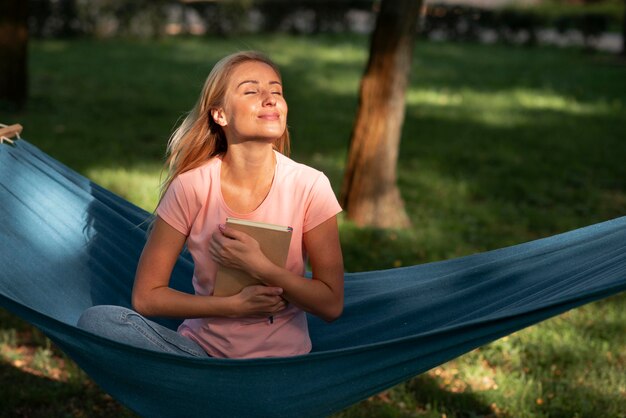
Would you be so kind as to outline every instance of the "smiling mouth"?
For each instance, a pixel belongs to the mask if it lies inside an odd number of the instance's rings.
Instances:
[[[280,118],[280,114],[276,113],[277,114],[272,113],[274,114],[268,114],[260,115],[259,118],[265,120],[279,120]]]

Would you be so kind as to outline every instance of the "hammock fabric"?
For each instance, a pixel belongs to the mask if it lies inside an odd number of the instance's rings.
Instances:
[[[152,417],[199,416],[311,417],[327,415],[489,342],[580,305],[626,290],[626,217],[520,245],[456,259],[410,267],[346,275],[346,301],[344,315],[331,325],[310,316],[309,321],[314,348],[309,355],[286,358],[240,360],[228,359],[197,359],[139,349],[85,332],[74,325],[84,309],[97,304],[116,304],[128,307],[136,263],[145,242],[145,221],[149,214],[62,165],[22,139],[13,146],[0,145],[0,280],[0,304],[40,328],[105,390],[141,415]],[[184,253],[175,268],[171,286],[191,293],[192,261]],[[161,322],[175,328],[176,321]]]

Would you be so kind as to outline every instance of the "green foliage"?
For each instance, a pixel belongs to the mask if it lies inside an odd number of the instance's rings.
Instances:
[[[569,0],[545,0],[529,6],[517,6],[517,8],[533,11],[546,17],[552,19],[564,16],[579,16],[585,14],[602,14],[617,22],[621,21],[623,17],[624,7],[624,2],[621,0],[597,0],[578,2],[573,2]]]
[[[511,2],[500,8],[486,7],[432,2],[428,6],[419,30],[428,37],[434,32],[447,39],[460,40],[478,40],[483,30],[492,30],[498,42],[529,45],[537,45],[538,37],[540,29],[552,28],[562,33],[570,31],[578,32],[583,35],[585,45],[589,48],[593,48],[594,40],[606,32],[621,32],[625,4],[620,0],[603,0],[578,3],[567,0],[539,1],[537,2]]]
[[[582,54],[577,50],[421,43],[416,49],[399,160],[399,185],[414,226],[402,231],[360,229],[342,219],[340,226],[347,271],[391,268],[444,259],[515,244],[623,215],[626,204],[626,123],[624,65],[611,56]],[[367,57],[367,38],[356,36],[302,38],[279,36],[220,39],[167,39],[156,42],[106,41],[34,41],[31,51],[31,97],[26,111],[1,118],[4,123],[21,122],[25,127],[23,136],[58,159],[148,210],[154,209],[165,142],[177,120],[192,107],[209,70],[220,57],[237,49],[258,48],[268,53],[281,65],[290,114],[294,158],[325,171],[338,191],[357,102],[357,89]],[[338,417],[470,417],[474,416],[547,417],[595,416],[624,417],[626,406],[625,295],[586,306],[504,338],[343,411]],[[37,331],[4,311],[0,311],[0,416],[133,416],[97,389],[85,375]]]

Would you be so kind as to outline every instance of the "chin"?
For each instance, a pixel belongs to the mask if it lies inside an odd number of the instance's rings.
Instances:
[[[274,142],[281,138],[285,132],[285,130],[271,130],[273,131],[268,131],[258,132],[254,135],[257,139],[264,140],[270,142]]]
[[[280,137],[273,136],[269,136],[255,135],[256,136],[251,136],[246,139],[245,142],[252,142],[268,144],[274,145],[278,140]]]

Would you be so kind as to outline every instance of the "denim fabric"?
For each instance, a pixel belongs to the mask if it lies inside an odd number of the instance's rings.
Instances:
[[[138,347],[158,351],[198,357],[208,357],[207,353],[196,343],[172,330],[147,319],[133,310],[119,306],[107,305],[101,305],[92,307],[84,311],[78,321],[78,327],[104,337]]]

